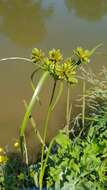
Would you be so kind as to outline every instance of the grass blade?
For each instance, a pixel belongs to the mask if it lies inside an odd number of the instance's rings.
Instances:
[[[31,115],[32,111],[33,108],[37,100],[37,98],[39,94],[46,79],[48,78],[49,72],[45,72],[39,81],[37,86],[35,90],[33,95],[29,104],[23,120],[20,130],[19,134],[20,136],[20,142],[22,154],[23,154],[23,144],[22,146],[23,142],[23,138],[25,130],[27,126],[27,124],[29,120],[29,116]]]

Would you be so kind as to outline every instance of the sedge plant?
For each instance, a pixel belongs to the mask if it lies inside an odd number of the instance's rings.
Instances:
[[[23,145],[24,135],[29,119],[31,115],[36,102],[38,101],[39,97],[39,95],[45,82],[48,78],[50,76],[54,79],[54,83],[50,100],[47,113],[45,120],[44,127],[43,142],[42,146],[41,167],[39,178],[39,182],[40,190],[42,190],[43,183],[43,179],[47,160],[49,153],[49,149],[47,152],[46,158],[44,161],[44,155],[45,149],[46,139],[48,128],[50,117],[56,105],[59,100],[62,93],[63,87],[64,82],[66,82],[69,87],[68,86],[67,106],[67,128],[69,125],[69,120],[70,116],[69,111],[69,109],[71,113],[71,106],[69,102],[69,91],[70,86],[75,85],[76,85],[78,81],[76,76],[78,68],[81,64],[87,64],[90,60],[91,55],[93,54],[96,49],[96,48],[93,49],[89,51],[90,50],[84,50],[83,48],[79,47],[74,51],[73,50],[72,56],[66,59],[64,59],[59,49],[54,49],[50,51],[49,52],[47,57],[44,52],[42,50],[35,48],[32,51],[32,62],[34,63],[35,67],[35,72],[34,70],[33,75],[34,77],[35,73],[42,69],[43,73],[43,74],[40,79],[34,90],[34,92],[29,104],[28,104],[27,108],[20,130],[20,142],[22,154],[23,154]],[[59,92],[58,90],[57,95],[55,95],[55,91],[56,89],[57,83],[60,83]],[[67,129],[67,134],[68,132],[68,127]],[[53,140],[51,143],[52,144]]]
[[[50,76],[54,79],[54,83],[48,108],[47,114],[45,118],[43,140],[38,130],[36,129],[37,134],[39,139],[42,144],[42,145],[41,168],[39,178],[39,184],[40,190],[42,190],[44,173],[48,158],[51,147],[51,144],[49,150],[47,150],[46,160],[45,158],[44,160],[44,155],[46,142],[46,138],[49,124],[50,117],[62,94],[63,88],[64,83],[66,82],[68,86],[67,105],[67,112],[66,121],[67,119],[66,133],[69,134],[69,127],[70,115],[72,106],[70,104],[70,86],[76,85],[78,81],[77,78],[77,71],[79,67],[83,64],[87,64],[90,60],[91,56],[100,45],[97,46],[91,50],[85,50],[81,47],[77,47],[72,53],[71,57],[64,59],[59,49],[52,49],[52,50],[48,52],[48,55],[44,55],[46,54],[40,49],[34,48],[32,51],[32,58],[31,60],[26,58],[14,57],[2,59],[0,61],[5,61],[9,59],[19,59],[31,62],[34,64],[35,68],[34,72],[32,73],[31,80],[32,78],[33,80],[34,75],[41,70],[43,73],[38,82],[35,88],[32,79],[32,85],[33,91],[34,91],[31,99],[29,103],[24,102],[26,110],[20,129],[19,133],[20,139],[20,146],[22,155],[22,159],[24,157],[24,153],[27,160],[27,164],[28,164],[28,160],[26,147],[25,142],[25,131],[27,127],[29,120],[30,120],[33,127],[34,127],[35,129],[36,125],[33,118],[32,117],[32,112],[35,105],[39,101],[39,95],[42,90],[42,88],[44,84],[49,77]],[[59,89],[57,93],[55,93],[57,83],[59,83]],[[54,140],[50,143],[52,144]]]

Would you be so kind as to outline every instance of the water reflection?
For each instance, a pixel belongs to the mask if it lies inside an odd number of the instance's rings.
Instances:
[[[65,0],[66,8],[67,6],[68,11],[71,11],[72,7],[75,11],[77,16],[79,16],[81,18],[88,19],[86,20],[92,21],[96,21],[101,20],[103,16],[107,14],[107,1],[105,0],[87,0],[89,1],[83,0]]]
[[[53,13],[53,8],[50,6],[46,8],[43,7],[43,0],[35,0],[37,1],[25,0],[1,0],[0,3],[0,14],[1,18],[0,27],[0,32],[4,34],[11,39],[15,43],[19,44],[26,47],[29,47],[43,40],[45,37],[47,33],[45,22],[47,17],[50,17]]]
[[[72,8],[73,3],[72,0],[65,0],[65,4],[67,8],[67,9],[70,13],[71,11],[73,7]]]

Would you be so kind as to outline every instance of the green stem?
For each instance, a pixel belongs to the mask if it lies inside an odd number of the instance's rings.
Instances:
[[[55,139],[54,137],[51,142],[47,151],[46,157],[44,161],[43,160],[43,149],[42,152],[42,156],[41,161],[42,159],[41,164],[41,171],[39,181],[40,187],[42,190],[42,183],[45,171],[47,162],[48,160],[49,154],[52,146]],[[55,101],[52,106],[51,109],[51,113],[53,111],[59,100],[61,96],[63,89],[63,82],[61,82],[59,88],[58,92],[57,93],[57,97],[56,95]],[[53,88],[52,97],[53,97],[54,91],[55,93],[55,88],[56,84],[54,84]],[[54,99],[52,98],[51,98],[50,102],[52,103],[52,99]],[[44,148],[43,146],[42,148]]]
[[[53,103],[52,110],[53,111],[58,102],[59,101],[63,91],[63,86],[64,88],[63,82],[61,82],[59,88],[57,95],[56,99],[55,97],[55,102]]]
[[[55,93],[56,85],[56,81],[54,81],[54,83],[51,97],[48,110],[45,122],[44,131],[44,135],[43,140],[45,144],[47,132],[48,124],[52,110],[52,106],[53,108],[52,103]]]
[[[30,121],[35,133],[39,140],[41,144],[44,144],[43,140],[38,129],[37,128],[36,123],[33,117],[32,116],[31,114],[30,117]],[[27,106],[28,108],[27,103],[24,99],[24,104],[27,111]]]
[[[44,131],[44,135],[43,140],[45,144],[47,132],[48,124],[50,117],[50,115],[52,111],[52,103],[55,93],[56,85],[56,81],[54,81],[54,83],[51,97],[48,110],[45,122]]]
[[[44,174],[46,167],[49,156],[52,146],[56,138],[55,136],[51,141],[48,148],[46,156],[44,163],[44,165],[42,167],[41,179],[43,180]],[[42,186],[40,186],[40,190],[42,190]],[[41,185],[42,185],[42,184],[41,183]]]
[[[48,126],[49,121],[52,110],[52,106],[53,108],[52,103],[54,97],[56,86],[56,81],[55,79],[54,83],[51,97],[49,105],[47,114],[44,127],[44,135],[43,140],[45,144],[47,132]],[[45,148],[44,144],[42,147],[41,165],[41,168],[39,180],[40,188],[40,190],[42,190],[43,178],[44,173],[43,168],[43,160]]]
[[[37,100],[37,98],[41,90],[43,85],[49,74],[49,72],[45,72],[39,81],[37,86],[35,90],[33,95],[29,104],[23,120],[20,130],[20,142],[22,154],[23,154],[23,138],[25,130],[27,126],[28,120],[29,122],[29,117],[31,114],[33,108]]]
[[[70,102],[70,90],[68,85],[67,96],[67,104],[66,117],[66,132],[68,136],[69,133],[69,116]]]
[[[69,135],[69,131],[70,121],[72,106],[72,104],[70,104],[70,89],[68,85],[67,96],[67,102],[66,115],[66,123],[65,130],[67,135]]]
[[[83,81],[83,100],[82,113],[82,126],[84,129],[85,121],[85,87],[86,89],[85,85],[85,81]]]
[[[52,93],[50,101],[50,104],[49,105],[53,104],[52,103],[55,92],[56,84],[56,79],[54,82]]]
[[[98,122],[98,119],[97,119],[93,117],[94,118],[88,117],[83,118],[86,120]],[[79,118],[83,119],[82,118],[81,115]]]
[[[32,60],[24,57],[6,57],[8,58],[4,58],[0,59],[0,62],[11,60],[23,60],[28,62],[32,62]]]
[[[29,164],[28,155],[27,147],[26,143],[25,134],[24,136],[24,144],[25,156],[25,161],[27,165]]]
[[[85,85],[85,81],[83,81],[83,96],[82,109],[82,128],[79,134],[79,136],[80,138],[84,130],[85,126],[85,92],[86,86]]]

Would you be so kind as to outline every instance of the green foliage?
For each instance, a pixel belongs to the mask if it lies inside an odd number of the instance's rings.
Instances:
[[[99,89],[96,83],[94,88],[91,87],[86,98],[86,104],[88,108],[88,112],[86,113],[84,133],[80,136],[75,132],[76,136],[72,138],[65,134],[64,130],[59,133],[53,140],[51,144],[47,149],[46,154],[45,152],[46,159],[43,160],[43,164],[44,176],[42,176],[44,180],[43,184],[50,190],[106,190],[107,188],[107,105],[106,86],[102,86],[103,82],[99,83]],[[10,157],[5,163],[0,165],[0,182],[2,189],[5,189],[9,190],[10,187],[14,190],[21,187],[27,188],[28,187],[39,186],[39,176],[41,167],[41,163],[39,162],[36,164],[28,166],[21,161],[18,156],[15,160],[15,154],[14,159]],[[76,132],[78,126],[75,125],[74,129]],[[81,120],[78,121],[81,123]]]
[[[87,190],[91,188],[96,189],[101,188],[99,189],[105,190],[105,185],[107,182],[106,176],[107,172],[107,165],[106,161],[107,153],[106,144],[107,146],[106,137],[107,132],[105,120],[106,116],[105,109],[103,115],[98,115],[102,118],[97,117],[97,122],[89,126],[89,131],[83,140],[80,137],[76,136],[75,140],[69,138],[69,130],[68,128],[68,135],[61,131],[52,141],[47,149],[45,154],[46,139],[49,122],[50,117],[56,105],[59,100],[62,93],[63,86],[63,82],[66,81],[69,86],[77,83],[77,78],[76,74],[77,70],[80,65],[88,63],[92,54],[93,54],[97,47],[91,50],[85,50],[80,47],[79,46],[72,54],[70,58],[64,59],[59,49],[56,50],[54,49],[48,52],[48,56],[45,56],[45,53],[41,50],[34,48],[32,51],[32,61],[35,65],[36,70],[33,73],[31,78],[32,82],[32,86],[34,91],[33,95],[28,105],[26,103],[26,112],[21,125],[20,130],[20,145],[22,156],[21,161],[18,157],[14,159],[7,155],[5,162],[0,164],[0,183],[2,184],[2,188],[9,190],[16,189],[21,187],[24,188],[31,187],[35,185],[40,187],[40,190],[42,190],[43,180],[46,185],[48,189],[53,188],[57,190],[59,189],[66,190],[64,189],[78,190],[80,189]],[[33,165],[29,165],[26,143],[25,135],[25,131],[29,120],[31,120],[31,125],[33,122],[33,126],[36,126],[34,119],[32,117],[32,112],[36,102],[39,101],[40,103],[39,95],[42,90],[45,81],[48,79],[49,75],[54,79],[54,85],[52,91],[51,98],[48,107],[46,118],[45,117],[44,132],[42,142],[42,149],[41,162]],[[35,89],[33,82],[33,78],[35,74],[35,73],[41,69],[43,73]],[[69,122],[70,120],[71,107],[68,99],[67,106],[67,115],[67,123],[69,129]],[[54,97],[56,88],[57,81],[61,81],[59,90],[57,93],[56,97]],[[24,155],[26,158],[26,165],[23,162]],[[1,162],[6,158],[1,156]],[[39,140],[41,137],[38,130]],[[98,126],[100,132],[96,131]]]
[[[58,187],[62,190],[91,190],[89,189],[96,190],[107,190],[107,90],[106,89],[107,79],[106,75],[107,73],[105,69],[102,74],[105,75],[103,80],[99,79],[92,80],[91,76],[88,75],[88,79],[91,80],[91,85],[93,85],[86,95],[86,105],[88,109],[86,113],[85,120],[85,124],[83,133],[80,137],[78,132],[75,133],[76,136],[70,139],[64,133],[60,133],[57,137],[52,149],[49,157],[45,175],[45,179],[47,184],[48,189],[52,188],[56,190]],[[73,131],[77,131],[77,122],[74,126]],[[78,122],[80,125],[80,131],[81,129],[81,119],[79,119]]]
[[[25,155],[27,155],[26,147],[24,151],[24,144],[24,133],[28,123],[29,119],[30,115],[31,116],[33,108],[38,99],[38,96],[40,92],[41,91],[45,81],[46,81],[50,73],[54,80],[54,86],[52,92],[50,103],[49,103],[47,115],[45,120],[44,131],[43,139],[44,143],[42,147],[41,166],[40,178],[39,180],[40,186],[40,190],[42,190],[42,185],[45,168],[43,165],[44,149],[48,127],[48,123],[53,109],[52,103],[53,103],[54,94],[56,87],[56,82],[57,84],[58,80],[65,81],[71,85],[73,85],[77,83],[76,72],[79,65],[90,62],[89,61],[89,59],[92,54],[96,49],[96,48],[90,51],[80,48],[74,51],[71,57],[66,59],[63,59],[63,57],[59,49],[56,50],[54,49],[48,52],[48,56],[45,56],[45,54],[42,50],[35,48],[32,51],[32,62],[35,63],[36,69],[35,71],[41,70],[44,71],[43,75],[40,79],[37,85],[33,95],[27,108],[20,130],[20,143],[22,155],[23,157],[25,151]],[[81,49],[82,51],[80,52],[79,50]],[[56,105],[55,102],[54,105]],[[57,97],[56,100],[58,99]],[[84,56],[85,54],[85,58]],[[82,60],[81,58],[82,56]]]
[[[65,189],[70,187],[71,190],[77,190],[81,189],[86,190],[84,189],[90,190],[90,188],[94,190],[98,188],[101,189],[101,188],[105,190],[106,188],[105,183],[107,186],[107,162],[106,158],[107,154],[107,140],[100,137],[99,139],[94,138],[93,141],[90,135],[90,130],[85,140],[78,138],[75,143],[67,137],[66,139],[65,137],[66,145],[68,146],[63,146],[63,140],[64,134],[59,135],[59,140],[57,140],[55,145],[53,146],[57,146],[57,151],[53,154],[52,152],[49,158],[46,173],[47,186],[48,188],[53,187],[56,183],[60,184],[60,189],[62,186],[61,190],[65,190]],[[95,133],[94,129],[92,133]],[[62,135],[62,142],[61,139],[61,135]]]
[[[28,167],[26,164],[24,164],[19,156],[14,154],[10,154],[12,155],[8,155],[8,161],[6,163],[0,164],[0,187],[2,187],[2,190],[16,190],[16,189],[32,187],[35,185],[34,180],[34,175],[36,172],[36,167],[32,165]]]

